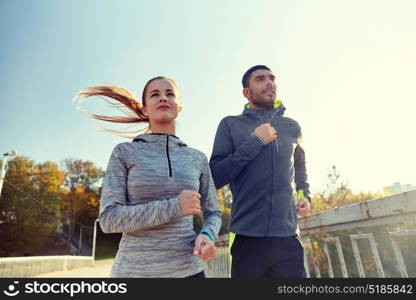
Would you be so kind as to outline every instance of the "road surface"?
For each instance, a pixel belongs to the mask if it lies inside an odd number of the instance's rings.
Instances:
[[[57,271],[49,273],[42,274],[34,277],[39,278],[108,278],[110,273],[111,267],[113,263],[114,259],[106,259],[104,260],[96,260],[94,266],[88,267],[79,268],[71,270],[63,271]]]

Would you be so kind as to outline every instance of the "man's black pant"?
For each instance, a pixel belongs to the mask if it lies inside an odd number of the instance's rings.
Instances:
[[[305,278],[306,276],[304,265],[304,255],[302,243],[297,235],[286,237],[251,237],[236,234],[231,250],[232,259],[231,274],[231,278],[263,278],[267,277],[272,278]]]

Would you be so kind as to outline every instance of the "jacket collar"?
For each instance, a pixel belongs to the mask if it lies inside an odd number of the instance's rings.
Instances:
[[[282,117],[286,109],[281,100],[276,100],[274,104],[274,107],[270,109],[257,109],[251,108],[249,103],[247,103],[244,107],[243,114],[246,115],[261,118],[277,115],[276,114]]]
[[[169,142],[176,145],[183,146],[187,146],[184,142],[180,140],[177,136],[168,134],[160,133],[144,133],[146,134],[141,134],[137,136],[133,139],[133,142],[157,143],[161,144],[165,144],[167,139],[168,136],[169,138]]]

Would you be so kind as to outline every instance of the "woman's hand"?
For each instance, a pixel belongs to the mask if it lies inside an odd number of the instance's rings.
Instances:
[[[205,262],[206,262],[214,258],[216,254],[216,248],[214,242],[211,241],[207,235],[203,234],[199,234],[195,240],[194,255],[196,255],[200,256],[201,260]]]
[[[178,198],[183,217],[184,216],[194,215],[201,214],[201,209],[200,200],[201,196],[198,192],[187,190],[183,190],[178,196]]]

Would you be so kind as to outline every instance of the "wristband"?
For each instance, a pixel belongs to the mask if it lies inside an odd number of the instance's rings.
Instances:
[[[206,230],[204,230],[206,229],[202,230],[201,229],[200,234],[204,234],[207,235],[212,242],[214,241],[214,239],[210,233]]]
[[[297,196],[298,200],[304,198],[306,198],[309,202],[310,204],[311,202],[311,198],[309,196],[305,196],[304,194],[304,190],[302,189],[300,189],[297,194]]]

